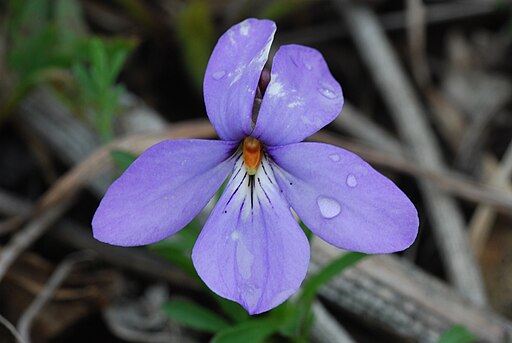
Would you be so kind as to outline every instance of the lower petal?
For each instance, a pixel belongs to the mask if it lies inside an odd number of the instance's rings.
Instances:
[[[340,248],[367,253],[389,253],[404,250],[414,242],[418,231],[418,216],[415,207],[403,192],[390,180],[375,170],[355,154],[334,146],[320,143],[299,143],[267,149],[275,162],[274,169],[276,179],[292,207],[307,226],[317,235],[326,241]]]
[[[178,231],[194,218],[212,197],[232,169],[235,161],[232,155],[238,144],[233,142],[200,140],[168,140],[155,145],[144,152],[109,188],[95,213],[92,223],[94,237],[101,241],[115,245],[128,246],[145,245],[161,240]]]
[[[281,304],[297,290],[305,277],[309,261],[309,245],[307,239],[291,213],[288,203],[283,198],[275,184],[273,176],[267,178],[270,168],[267,174],[260,167],[252,182],[244,167],[240,164],[240,172],[236,175],[236,165],[233,177],[204,227],[195,245],[192,256],[195,267],[200,277],[213,291],[221,296],[239,303],[251,314],[263,313]]]

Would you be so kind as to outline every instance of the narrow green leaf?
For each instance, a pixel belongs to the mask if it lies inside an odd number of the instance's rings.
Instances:
[[[302,221],[299,221],[299,224],[302,229],[308,240],[308,241],[312,241],[311,240],[313,236],[312,232],[309,229]]]
[[[266,339],[277,332],[277,326],[274,321],[267,319],[253,319],[242,323],[241,323],[233,327],[228,328],[220,332],[212,339],[211,343],[260,343],[265,342]]]
[[[96,93],[95,89],[95,85],[85,67],[82,63],[75,63],[72,67],[73,74],[75,78],[81,86],[81,90],[84,98],[90,98],[94,97]]]
[[[149,245],[149,249],[167,260],[179,268],[193,278],[197,278],[197,274],[194,267],[189,253],[184,253],[181,249],[177,244],[175,246],[169,245],[163,245],[158,243],[150,246]]]
[[[62,43],[73,43],[78,37],[82,37],[86,35],[87,29],[82,10],[80,2],[76,0],[58,0],[54,2],[55,10],[55,20]]]
[[[104,94],[108,87],[111,86],[109,78],[109,71],[108,58],[106,50],[105,44],[102,40],[98,38],[93,38],[89,47],[90,51],[91,65],[91,71],[92,78],[96,84],[100,93]]]
[[[294,334],[301,337],[308,337],[312,322],[312,315],[311,306],[319,288],[347,268],[353,265],[368,255],[355,252],[348,252],[329,263],[314,275],[306,280],[302,288],[302,291],[296,301],[289,305],[289,314],[280,326],[280,331],[287,336]]]
[[[191,302],[178,300],[174,300],[164,304],[163,311],[182,326],[204,332],[215,333],[230,326],[224,319],[215,313],[201,306]]]
[[[345,269],[355,264],[367,256],[366,254],[355,252],[348,252],[329,263],[313,276],[307,279],[303,287],[303,290],[300,296],[300,301],[309,301],[314,298],[320,286],[321,286],[328,282]]]
[[[124,171],[125,170],[136,160],[137,156],[132,153],[128,151],[118,150],[114,150],[110,152],[111,157],[115,164]]]
[[[250,315],[246,311],[241,305],[235,302],[225,299],[210,291],[211,297],[217,302],[224,312],[232,321],[236,323],[240,323],[249,319]]]
[[[123,66],[124,65],[129,52],[128,50],[116,50],[112,55],[110,63],[110,76],[109,74],[110,79],[110,83],[112,83],[116,81],[116,79],[120,73]]]
[[[188,275],[201,282],[193,265],[191,258],[191,252],[201,228],[200,223],[194,218],[187,226],[171,237],[162,241],[150,245],[149,249],[166,259],[187,273]],[[206,286],[205,289],[209,290]]]
[[[166,239],[150,245],[150,247],[157,247],[161,250],[168,248],[172,248],[177,249],[184,253],[190,254],[200,231],[202,227],[197,219],[193,219],[193,220],[177,233]]]
[[[467,329],[461,325],[454,325],[442,335],[438,341],[438,343],[469,343],[476,342],[476,337]]]

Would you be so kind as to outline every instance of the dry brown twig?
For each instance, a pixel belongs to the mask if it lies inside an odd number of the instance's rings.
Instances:
[[[23,339],[19,333],[16,329],[5,317],[0,314],[0,324],[2,325],[11,333],[18,343],[29,343],[23,340]]]
[[[195,281],[179,268],[171,264],[159,256],[152,253],[145,249],[123,247],[119,247],[108,245],[94,239],[90,233],[90,229],[72,221],[63,219],[61,222],[57,223],[55,228],[48,232],[49,236],[75,249],[82,250],[93,250],[104,261],[123,270],[127,270],[135,273],[145,278],[163,280],[170,283],[176,288],[182,287],[190,291],[199,291],[200,288]]]
[[[429,67],[427,62],[426,41],[427,30],[426,13],[427,7],[419,0],[408,0],[406,9],[407,33],[409,53],[409,62],[415,82],[423,92],[433,114],[432,118],[438,129],[440,134],[447,143],[452,151],[456,151],[459,147],[459,143],[464,125],[463,116],[460,111],[451,104],[437,88],[432,82]]]
[[[28,216],[32,210],[32,206],[27,202],[19,198],[15,195],[0,189],[0,214],[10,216],[6,219],[0,221],[0,236],[8,233],[14,230],[22,224],[24,216]]]
[[[214,136],[214,130],[207,121],[192,121],[177,124],[160,134],[146,134],[134,135],[114,142],[101,148],[58,180],[49,191],[42,196],[35,207],[33,216],[24,228],[15,234],[6,247],[0,251],[0,281],[17,257],[22,252],[44,233],[67,209],[72,203],[72,198],[97,175],[109,168],[111,163],[110,150],[128,150],[139,154],[152,145],[163,140],[188,137],[192,136],[205,138]]]
[[[414,342],[427,343],[438,342],[440,336],[455,324],[462,325],[474,334],[479,342],[512,342],[512,323],[489,310],[476,305],[436,278],[429,275],[413,265],[391,255],[369,256],[369,257],[337,276],[329,283],[320,289],[320,295],[334,307],[349,313],[374,327],[379,327]],[[339,250],[316,238],[312,242],[313,258],[309,272],[314,273],[323,265],[340,254]]]
[[[417,162],[421,166],[444,170],[444,165],[438,143],[430,129],[424,112],[411,85],[396,56],[392,47],[376,17],[369,9],[346,0],[336,0],[335,4],[344,18],[364,61],[368,67],[389,108],[401,135],[418,158]],[[425,197],[426,203],[432,216],[433,229],[445,263],[449,277],[462,294],[478,304],[486,304],[486,297],[481,275],[469,245],[469,241],[465,231],[465,223],[463,217],[454,200],[428,182],[421,182],[420,187]]]
[[[321,322],[324,324],[322,326],[314,325],[311,330],[311,338],[312,342],[325,343],[355,343],[355,342],[344,328],[340,326],[336,320],[322,304],[317,300],[313,305],[313,310],[314,318],[315,322]]]
[[[426,7],[421,0],[407,0],[406,5],[407,34],[410,62],[414,77],[418,85],[423,88],[430,83],[429,73],[426,54],[425,50],[426,46]]]
[[[15,195],[0,188],[0,214],[10,216],[20,215],[24,215],[28,214],[31,210],[31,206],[26,202]]]
[[[30,331],[33,321],[45,305],[53,296],[58,288],[65,280],[75,267],[76,265],[86,261],[90,261],[94,258],[91,252],[85,252],[81,251],[81,252],[72,253],[61,262],[51,276],[46,285],[20,317],[18,321],[17,327],[20,335],[25,342],[29,343],[31,342]]]
[[[44,231],[67,210],[70,205],[70,201],[69,202],[61,203],[35,216],[32,220],[28,222],[26,226],[15,234],[4,248],[0,252],[0,283],[8,269],[14,262],[20,254],[38,238],[39,238]]]
[[[492,226],[496,218],[496,214],[492,208],[482,204],[475,210],[470,220],[469,226],[470,232],[470,238],[473,250],[477,256],[481,255],[491,232]],[[511,189],[509,181],[508,181],[512,174],[512,142],[510,142],[504,154],[500,163],[496,167],[488,178],[494,186],[510,190]]]

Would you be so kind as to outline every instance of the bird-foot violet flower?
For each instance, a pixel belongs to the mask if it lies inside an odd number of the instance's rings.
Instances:
[[[200,234],[193,250],[192,259],[199,276],[218,295],[238,302],[251,314],[265,312],[279,305],[297,291],[306,274],[310,256],[308,240],[291,212],[291,207],[310,230],[324,240],[340,248],[367,253],[391,253],[410,247],[417,234],[418,220],[416,209],[400,189],[353,153],[331,145],[302,141],[329,123],[340,113],[343,103],[341,87],[332,76],[321,54],[312,48],[296,45],[281,46],[275,55],[268,84],[258,86],[276,28],[275,23],[268,20],[247,19],[229,29],[219,40],[211,56],[204,79],[204,95],[207,113],[221,140],[170,140],[159,143],[145,151],[108,190],[93,218],[92,225],[95,238],[106,243],[124,246],[134,246],[154,243],[176,233],[194,218],[208,202],[230,174],[226,187]],[[257,93],[263,97],[258,102]]]

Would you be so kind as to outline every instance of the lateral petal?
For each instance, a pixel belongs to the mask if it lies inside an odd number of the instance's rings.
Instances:
[[[261,166],[254,178],[254,186],[251,185],[242,163],[236,163],[233,176],[203,229],[194,247],[192,257],[197,272],[210,289],[221,296],[239,303],[251,314],[263,313],[279,305],[296,291],[305,277],[309,262],[309,245],[306,237],[291,213],[289,206],[277,187],[267,162],[263,160],[262,165],[269,169],[265,172]]]
[[[191,140],[168,140],[155,145],[144,152],[108,189],[93,218],[92,225],[94,237],[103,242],[115,245],[128,246],[146,245],[163,239],[177,232],[195,217],[212,197],[232,169],[235,161],[232,156],[238,144],[233,142],[189,139]]]
[[[375,170],[355,154],[334,146],[320,143],[298,143],[285,146],[267,148],[276,165],[274,171],[277,182],[294,210],[302,220],[316,235],[335,246],[349,250],[367,253],[389,253],[404,250],[413,243],[417,235],[419,222],[417,212],[414,206],[404,193],[390,180]]]
[[[232,27],[221,36],[211,56],[205,73],[204,84],[204,97],[207,113],[220,138],[227,140],[240,140],[252,132],[252,111],[257,87],[261,72],[266,62],[276,29],[275,22],[268,20],[261,20],[250,18]]]

